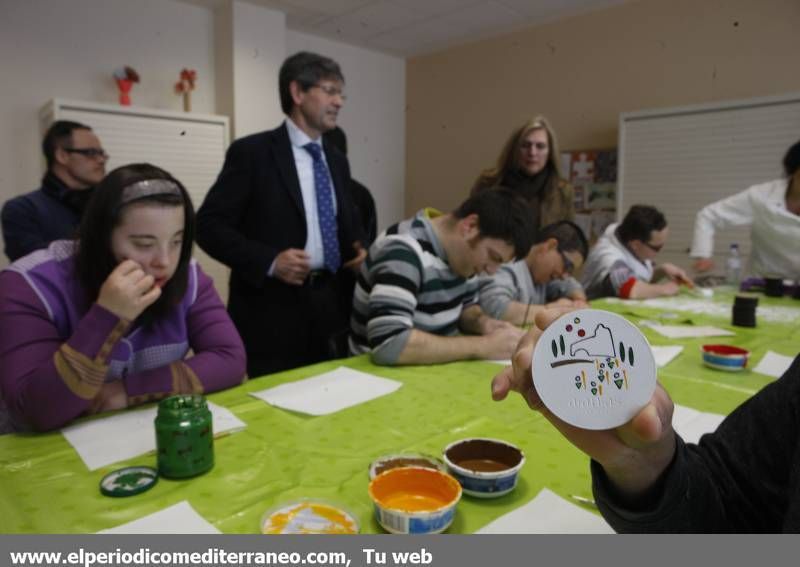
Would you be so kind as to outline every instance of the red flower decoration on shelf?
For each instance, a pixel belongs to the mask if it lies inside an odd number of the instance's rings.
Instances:
[[[191,93],[195,88],[196,70],[183,68],[180,73],[179,80],[175,85],[175,93],[183,95],[183,101],[184,111],[189,112],[191,111]]]
[[[114,78],[119,90],[119,104],[126,106],[131,105],[130,92],[134,83],[140,83],[140,76],[131,66],[124,66],[126,67],[116,69],[114,72]]]

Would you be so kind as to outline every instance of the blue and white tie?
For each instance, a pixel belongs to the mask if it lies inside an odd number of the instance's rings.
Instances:
[[[313,143],[308,143],[302,147],[312,156],[318,218],[322,240],[324,256],[324,265],[331,273],[336,273],[341,263],[337,231],[337,224],[333,204],[333,194],[328,169],[322,157],[322,149],[320,145]]]

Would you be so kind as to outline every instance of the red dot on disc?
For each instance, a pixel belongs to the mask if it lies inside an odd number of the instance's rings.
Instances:
[[[581,338],[582,337],[585,335],[585,331],[583,329],[579,329],[581,330],[578,330],[578,334]]]

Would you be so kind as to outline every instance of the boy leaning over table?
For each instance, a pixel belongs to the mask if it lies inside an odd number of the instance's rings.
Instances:
[[[370,247],[366,261],[362,264],[354,294],[349,345],[351,354],[371,353],[372,362],[385,365],[408,364],[429,364],[479,358],[509,358],[524,333],[512,324],[487,316],[478,304],[477,273],[495,273],[501,264],[527,255],[535,235],[528,205],[508,189],[496,188],[470,197],[454,211],[444,214],[432,209],[423,209],[413,217],[390,227]]]
[[[650,401],[630,422],[613,430],[598,431],[581,429],[565,423],[548,411],[533,388],[531,373],[532,354],[540,333],[562,313],[552,310],[537,314],[536,324],[521,342],[513,358],[513,365],[500,372],[492,381],[492,398],[502,401],[512,390],[521,394],[531,408],[541,413],[573,444],[590,457],[594,497],[603,516],[618,532],[748,532],[800,532],[800,357],[796,358],[783,376],[760,391],[731,413],[714,433],[704,435],[698,444],[685,443],[672,427],[673,401],[659,383]]]
[[[580,227],[570,221],[559,221],[542,228],[526,257],[513,263],[505,264],[493,275],[482,276],[479,281],[480,307],[490,316],[519,325],[533,324],[535,315],[539,310],[555,307],[573,307],[578,308],[588,306],[582,285],[571,275],[581,268],[588,254],[589,245]]]

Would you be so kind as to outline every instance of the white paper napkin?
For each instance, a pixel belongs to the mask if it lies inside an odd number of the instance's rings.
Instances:
[[[100,534],[221,534],[219,530],[197,513],[187,501],[181,501],[173,506],[124,524],[98,532]]]
[[[401,387],[402,383],[344,367],[339,367],[334,370],[306,379],[278,386],[250,394],[274,406],[311,415],[326,415],[392,393]]]
[[[684,347],[680,345],[671,345],[669,346],[651,346],[656,363],[658,367],[662,367],[668,364],[682,351]]]
[[[672,325],[651,325],[650,328],[662,335],[668,338],[689,338],[704,337],[727,336],[734,336],[735,332],[711,326]]]
[[[154,422],[158,407],[153,407],[148,409],[128,411],[104,418],[71,425],[61,430],[65,438],[75,449],[88,468],[94,470],[113,463],[129,459],[155,450],[155,431]],[[228,431],[243,429],[245,424],[227,409],[209,402],[208,406],[213,418],[213,429],[215,436]]]
[[[476,534],[611,534],[616,533],[600,515],[589,511],[562,498],[546,488],[540,491],[535,498],[528,503],[498,518],[486,526],[477,531]]]
[[[768,351],[764,356],[759,363],[753,370],[755,372],[778,378],[783,375],[790,366],[795,357],[781,355],[772,351]]]
[[[688,443],[697,443],[702,435],[715,431],[721,422],[724,420],[725,416],[718,414],[702,412],[686,406],[675,404],[672,421],[674,430]]]

